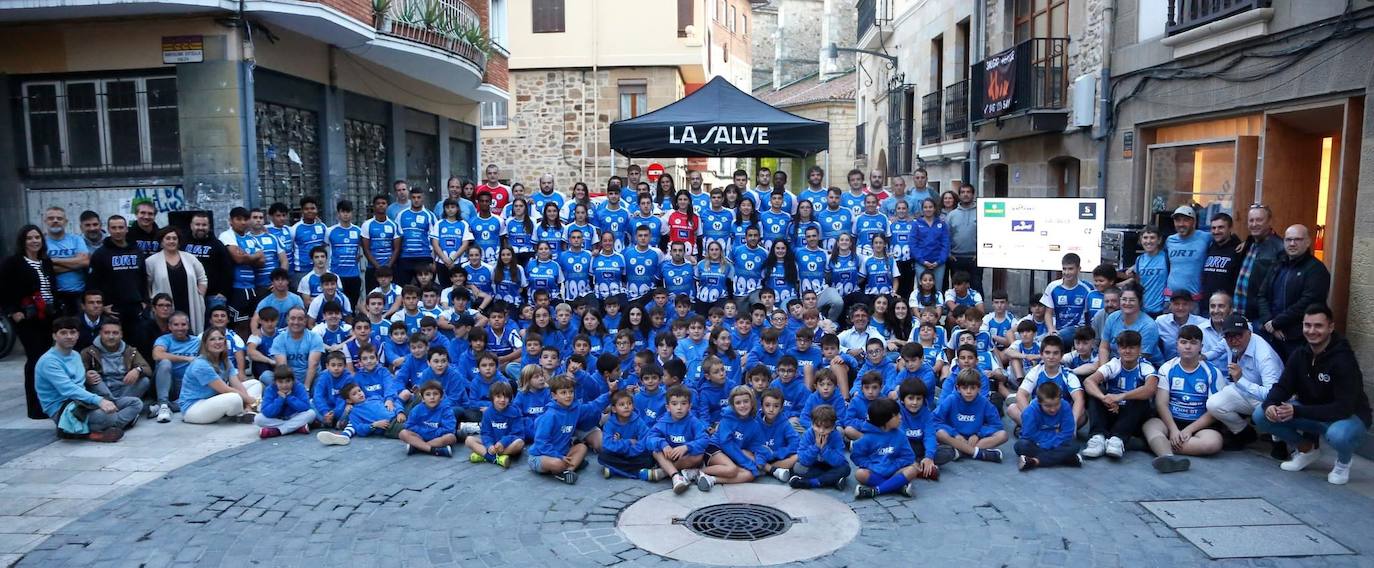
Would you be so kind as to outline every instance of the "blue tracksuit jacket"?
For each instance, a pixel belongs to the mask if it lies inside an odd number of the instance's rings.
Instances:
[[[418,404],[411,408],[407,416],[405,429],[411,431],[424,440],[429,441],[455,431],[456,424],[455,413],[447,400],[441,399],[433,409],[423,403]]]
[[[672,447],[688,445],[688,454],[695,455],[701,455],[711,441],[706,424],[694,416],[690,414],[677,421],[670,415],[666,415],[651,427],[647,443],[649,448],[654,451],[662,451]]]
[[[979,395],[972,401],[965,401],[957,392],[952,396],[947,397],[941,401],[935,412],[937,428],[953,435],[986,437],[1004,429],[1003,421],[997,408],[983,395]]]
[[[821,463],[834,467],[846,464],[847,460],[844,450],[844,437],[837,429],[832,431],[826,439],[826,444],[824,448],[817,447],[814,430],[807,430],[800,438],[798,450],[798,463],[809,467]]]

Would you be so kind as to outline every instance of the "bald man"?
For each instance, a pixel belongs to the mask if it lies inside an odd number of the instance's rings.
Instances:
[[[1330,272],[1325,265],[1312,254],[1310,232],[1306,226],[1298,224],[1288,227],[1283,235],[1284,254],[1261,289],[1258,300],[1259,316],[1256,321],[1260,334],[1268,340],[1284,359],[1295,349],[1303,345],[1302,320],[1304,312],[1309,306],[1326,303],[1331,280]]]
[[[538,180],[539,189],[530,198],[531,203],[530,216],[537,218],[542,218],[543,212],[546,204],[551,202],[556,204],[561,212],[565,204],[565,199],[563,195],[556,191],[555,182],[553,174],[545,173]]]

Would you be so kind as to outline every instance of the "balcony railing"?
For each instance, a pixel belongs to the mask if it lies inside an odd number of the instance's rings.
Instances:
[[[942,93],[938,90],[922,97],[921,124],[921,144],[932,144],[940,141],[942,124],[940,118]]]
[[[967,79],[944,88],[944,137],[949,140],[966,138],[968,129],[968,94],[969,82]]]
[[[482,27],[480,17],[464,0],[392,0],[388,12],[378,16],[377,29],[383,34],[412,41],[440,49],[469,60],[479,67],[485,67],[486,52],[491,42]]]
[[[1253,9],[1267,7],[1271,4],[1271,0],[1168,0],[1168,20],[1166,24],[1166,33],[1170,36]]]
[[[985,81],[986,75],[985,62],[978,62],[970,67],[970,87],[973,99],[970,112],[970,119],[975,122],[997,116],[1004,116],[1018,111],[1062,109],[1067,105],[1068,81],[1068,38],[1034,38],[1015,45],[1010,103],[1000,115],[985,116],[985,105],[989,99]]]

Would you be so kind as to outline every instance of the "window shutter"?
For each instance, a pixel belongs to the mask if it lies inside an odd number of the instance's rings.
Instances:
[[[533,0],[532,13],[533,33],[558,33],[566,31],[565,24],[565,0]]]

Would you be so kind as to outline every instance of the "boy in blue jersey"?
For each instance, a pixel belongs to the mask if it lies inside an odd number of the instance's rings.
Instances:
[[[254,333],[246,339],[246,349],[247,357],[251,367],[251,376],[262,379],[266,373],[272,372],[277,363],[275,359],[270,355],[272,344],[278,336],[280,315],[277,309],[270,307],[259,310],[255,318],[257,322]]]
[[[1159,379],[1153,366],[1141,359],[1141,335],[1133,330],[1125,330],[1117,337],[1118,357],[1107,362],[1091,374],[1084,383],[1091,426],[1091,435],[1082,453],[1085,458],[1097,458],[1105,454],[1112,458],[1121,458],[1125,451],[1125,442],[1140,433],[1142,425],[1148,417]]]
[[[511,404],[515,392],[509,383],[499,381],[489,387],[490,405],[482,411],[479,436],[468,436],[464,442],[465,446],[472,452],[468,458],[471,463],[493,463],[503,468],[508,468],[511,460],[517,459],[524,449],[526,420],[519,409]]]
[[[1065,402],[1071,405],[1071,414],[1077,427],[1086,423],[1087,417],[1085,410],[1084,394],[1078,377],[1062,366],[1063,342],[1056,334],[1044,338],[1041,346],[1042,364],[1032,368],[1025,378],[1020,384],[1015,395],[1015,401],[1006,407],[1006,414],[1016,425],[1021,426],[1021,413],[1032,404],[1032,398],[1040,385],[1046,382],[1055,382],[1064,396]]]
[[[603,448],[596,458],[602,467],[602,476],[608,479],[613,476],[654,482],[664,478],[665,472],[656,466],[652,453],[646,445],[649,428],[644,414],[636,411],[634,400],[636,396],[625,390],[618,390],[611,397],[612,414],[603,424]]]
[[[786,419],[798,433],[804,431],[799,416],[810,392],[807,385],[813,381],[811,377],[803,378],[798,376],[797,361],[789,356],[783,356],[779,361],[774,372],[774,379],[770,386],[781,391],[784,395],[783,410],[783,415]]]
[[[697,479],[710,438],[705,424],[692,415],[692,392],[683,386],[679,385],[669,388],[667,395],[667,415],[652,426],[645,443],[653,452],[654,460],[672,481],[674,494],[682,494]]]
[[[788,483],[794,489],[810,489],[833,486],[843,491],[850,471],[848,460],[845,455],[845,437],[836,429],[838,418],[833,407],[822,405],[813,409],[810,417],[812,427],[800,437],[796,463],[791,470],[793,474]]]
[[[885,398],[880,398],[871,402],[868,408],[868,420],[862,427],[863,436],[852,444],[851,458],[855,464],[856,499],[874,498],[880,495],[899,492],[907,498],[915,497],[915,490],[910,482],[920,476],[920,467],[905,435],[901,429],[902,419],[896,402]]]
[[[737,317],[730,331],[732,346],[739,352],[746,354],[751,353],[758,345],[759,332],[753,329],[752,319],[748,317]],[[727,302],[728,305],[734,302]]]
[[[254,424],[260,428],[260,438],[265,439],[293,433],[309,434],[309,423],[313,422],[317,416],[311,405],[304,386],[295,380],[294,373],[289,365],[277,365],[273,373],[273,387],[264,390],[258,414],[254,419]]]
[[[814,392],[809,393],[800,411],[799,420],[804,429],[811,429],[810,416],[815,407],[822,405],[829,405],[838,413],[843,413],[846,408],[846,403],[842,394],[837,391],[837,382],[834,373],[829,369],[822,369],[814,375]]]
[[[945,293],[945,308],[946,312],[952,312],[957,305],[982,309],[982,297],[979,291],[971,288],[970,275],[963,271],[955,271],[951,277],[952,288]]]
[[[797,462],[798,433],[786,420],[782,419],[782,412],[784,396],[778,389],[768,388],[763,391],[761,396],[757,396],[758,404],[761,409],[760,424],[762,428],[768,456],[760,468],[760,474],[768,474],[785,483],[791,479],[792,475],[791,469]],[[810,414],[805,417],[810,428]]]
[[[1176,344],[1180,355],[1166,362],[1157,371],[1162,382],[1154,397],[1157,417],[1147,421],[1143,427],[1144,437],[1156,456],[1151,465],[1162,474],[1187,470],[1190,465],[1189,459],[1178,455],[1199,456],[1211,455],[1222,451],[1223,440],[1214,417],[1206,409],[1207,399],[1224,387],[1223,373],[1201,358],[1203,336],[1201,329],[1194,325],[1185,325],[1179,332]]]
[[[928,322],[922,322],[917,329],[916,335],[917,339],[906,344],[919,347],[925,364],[937,378],[945,375],[945,368],[946,358],[944,344],[938,341],[935,324]]]
[[[954,460],[955,454],[951,447],[938,444],[936,423],[934,413],[926,403],[928,399],[924,383],[916,379],[910,379],[901,383],[895,394],[900,405],[901,423],[903,431],[915,456],[919,478],[939,481],[939,465]]]
[[[662,386],[663,370],[656,365],[650,364],[642,367],[638,372],[638,388],[633,397],[634,409],[642,415],[647,427],[665,416],[667,404],[666,391]]]
[[[352,223],[354,208],[353,203],[346,198],[337,203],[336,208],[337,224],[328,228],[324,239],[330,248],[331,270],[339,276],[345,296],[351,300],[359,298],[363,286],[360,266],[364,257],[362,250],[362,230]]]
[[[956,394],[944,398],[936,409],[937,431],[937,441],[952,448],[958,452],[955,459],[960,455],[970,457],[976,460],[1001,463],[1002,455],[998,447],[1008,439],[998,410],[981,391],[981,377],[975,369],[965,368],[958,372],[955,384]]]
[[[984,315],[979,331],[987,333],[993,343],[992,347],[1005,364],[1005,359],[1001,351],[1009,346],[1015,339],[1013,332],[1016,322],[1012,314],[1008,311],[1009,303],[1009,298],[1006,290],[995,290],[991,295],[993,311]]]
[[[346,362],[342,353],[331,352],[326,355],[324,363],[324,372],[316,379],[312,389],[312,407],[320,418],[320,422],[326,427],[334,427],[339,421],[346,403],[345,399],[342,393],[342,387],[347,384],[355,384],[351,374],[347,370]]]
[[[371,201],[373,216],[361,224],[363,253],[367,261],[366,286],[370,288],[378,286],[377,270],[387,268],[389,275],[400,243],[400,227],[387,217],[386,210],[390,200],[384,195],[376,195]]]
[[[303,303],[308,306],[314,297],[322,293],[322,278],[325,274],[329,274],[329,254],[327,248],[321,245],[308,252],[312,265],[312,269],[300,277],[295,291],[301,295]]]
[[[446,399],[442,384],[436,381],[429,381],[419,387],[421,404],[416,405],[403,414],[405,427],[397,437],[408,445],[407,454],[422,453],[443,457],[453,457],[452,446],[457,445],[457,438],[454,432],[456,424],[453,412]]]
[[[1083,459],[1079,456],[1075,434],[1074,416],[1064,408],[1060,385],[1055,382],[1043,382],[1036,389],[1036,400],[1025,409],[1024,416],[1023,433],[1013,448],[1018,455],[1018,470],[1023,471],[1044,466],[1062,466],[1081,467]]]
[[[332,273],[327,273],[321,277],[321,293],[313,298],[307,312],[311,322],[316,322],[320,320],[323,306],[328,303],[339,303],[343,317],[351,317],[352,313],[350,300],[339,290],[339,277]]]
[[[830,370],[836,374],[837,388],[841,393],[850,392],[852,378],[860,376],[857,371],[860,367],[859,361],[849,354],[842,351],[838,337],[833,333],[825,333],[819,341],[822,355],[822,361]],[[844,413],[839,413],[842,417]]]
[[[317,433],[317,440],[326,445],[348,445],[355,436],[388,435],[395,425],[396,413],[389,411],[378,401],[368,400],[358,385],[350,383],[340,389],[340,394],[346,402],[343,413],[338,422],[345,425],[339,433],[324,431]]]
[[[536,421],[534,431],[534,441],[528,454],[528,464],[532,472],[540,474],[550,474],[556,479],[568,484],[575,484],[578,478],[577,470],[583,467],[585,458],[589,450],[584,436],[579,436],[578,425],[586,416],[599,416],[610,396],[604,395],[596,400],[577,404],[575,400],[575,386],[572,380],[564,375],[550,380],[553,402]],[[601,434],[598,427],[594,432]]]
[[[376,285],[369,294],[381,294],[383,301],[383,308],[382,317],[388,319],[402,308],[402,297],[403,287],[394,283],[392,268],[385,266],[377,268],[373,273],[376,281]]]
[[[351,335],[351,329],[342,323],[343,313],[342,306],[336,302],[328,302],[321,308],[322,320],[311,329],[313,333],[320,336],[326,351],[343,351],[344,344],[348,341]]]
[[[393,327],[403,327],[407,333],[412,334],[419,331],[419,322],[423,315],[420,310],[420,299],[421,293],[420,288],[414,285],[407,285],[402,290],[401,296],[402,308],[390,317]]]
[[[494,364],[496,356],[487,351],[477,355],[477,372],[471,375],[468,385],[467,399],[470,409],[477,412],[465,412],[465,418],[476,416],[477,420],[467,420],[471,422],[480,422],[483,418],[479,415],[495,401],[491,389],[500,384],[509,384],[505,377],[500,374]],[[513,398],[513,392],[509,398]]]
[[[1081,326],[1074,332],[1073,343],[1074,353],[1068,354],[1068,358],[1064,363],[1072,372],[1080,377],[1085,378],[1093,373],[1098,367],[1097,332],[1090,326]]]
[[[1091,321],[1088,312],[1089,299],[1095,290],[1090,285],[1079,278],[1081,271],[1081,258],[1075,253],[1067,253],[1062,258],[1061,263],[1062,275],[1061,279],[1050,282],[1041,297],[1040,302],[1052,310],[1049,320],[1051,333],[1058,333],[1066,340],[1070,339],[1075,328],[1082,325],[1088,325]]]
[[[847,403],[846,412],[842,415],[840,425],[847,440],[856,440],[863,436],[862,429],[867,420],[868,405],[881,397],[881,392],[884,380],[880,373],[874,372],[862,374],[858,382],[860,386],[859,395],[852,397]]]

